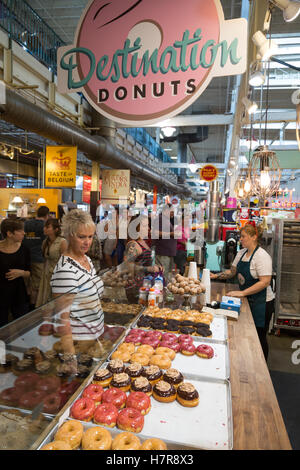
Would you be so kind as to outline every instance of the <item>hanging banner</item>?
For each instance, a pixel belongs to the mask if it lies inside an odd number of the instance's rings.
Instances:
[[[206,165],[200,169],[199,172],[200,179],[205,181],[207,182],[211,182],[218,178],[218,169],[213,165]]]
[[[76,187],[76,175],[77,153],[77,147],[53,146],[46,146],[46,157],[45,180],[45,186],[53,188]]]
[[[123,204],[127,204],[129,199],[130,191],[130,170],[102,170],[102,178],[101,199],[101,203],[106,204],[113,204],[113,205],[121,203]]]
[[[73,44],[59,48],[57,57],[58,71],[58,91],[62,93],[82,92],[91,105],[103,115],[126,126],[149,125],[165,120],[180,113],[194,102],[203,92],[214,77],[241,74],[245,72],[247,65],[247,20],[242,18],[225,20],[220,0],[189,0],[188,3],[181,0],[130,0],[107,2],[103,0],[91,0],[85,9],[78,24]]]

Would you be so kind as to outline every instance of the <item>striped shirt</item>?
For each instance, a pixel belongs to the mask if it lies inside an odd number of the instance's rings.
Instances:
[[[96,275],[95,269],[89,257],[87,257],[90,267],[90,271],[87,270],[72,258],[68,256],[61,256],[53,272],[51,280],[51,286],[53,294],[63,294],[70,293],[75,294],[70,310],[70,323],[72,330],[72,336],[74,340],[93,340],[99,337],[104,331],[104,316],[100,300],[103,293],[103,283],[99,276]]]

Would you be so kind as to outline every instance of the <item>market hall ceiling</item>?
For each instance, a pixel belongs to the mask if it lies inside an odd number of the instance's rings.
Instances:
[[[42,0],[28,0],[27,2],[36,12],[55,32],[66,44],[72,44],[77,25],[83,10],[88,3],[87,0]],[[181,115],[197,118],[203,115],[218,115],[226,117],[230,114],[231,97],[234,92],[235,77],[215,77],[202,95],[188,108]],[[191,137],[188,147],[197,162],[223,163],[229,125],[223,125],[209,125],[206,138],[197,140]],[[278,141],[283,131],[285,140],[295,141],[295,131],[284,124],[288,111],[293,110],[290,98],[293,90],[289,87],[279,89],[271,89],[269,93],[269,114],[274,110],[278,110],[283,122],[282,128],[274,128],[268,132],[268,138],[272,141]],[[300,18],[291,23],[285,23],[280,10],[275,8],[273,12],[272,29],[273,35],[300,36]],[[225,19],[237,18],[241,16],[242,0],[221,0],[223,8]],[[189,142],[189,136],[196,135],[199,131],[199,125],[186,126],[180,125],[177,130],[178,134],[187,134],[185,139]],[[172,142],[162,142],[162,147],[170,149],[167,154],[174,157],[178,154],[178,138]],[[255,99],[264,110],[266,105],[266,90],[261,97],[258,89],[255,93]],[[281,75],[290,73],[289,69],[273,68],[272,74]],[[261,128],[253,129],[253,136],[258,140],[261,133]],[[299,51],[292,60],[300,65],[300,56]],[[155,128],[148,128],[149,132],[155,137]],[[245,137],[249,137],[249,130],[244,130]],[[300,88],[300,79],[298,86]]]

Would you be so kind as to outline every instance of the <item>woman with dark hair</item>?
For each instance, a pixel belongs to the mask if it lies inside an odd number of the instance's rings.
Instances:
[[[45,223],[43,231],[46,237],[42,245],[42,251],[45,262],[44,260],[43,270],[39,286],[39,289],[36,304],[36,308],[51,300],[51,291],[50,282],[53,271],[60,257],[67,249],[67,242],[61,235],[60,225],[58,219],[48,219]]]
[[[30,258],[30,250],[22,244],[24,237],[24,223],[17,219],[4,219],[1,224],[1,232],[3,239],[0,243],[0,290],[1,294],[0,313],[0,328],[8,323],[9,312],[15,320],[29,311],[29,299],[26,290],[24,279],[29,278],[31,265]]]
[[[268,253],[262,248],[259,245],[262,234],[262,230],[261,226],[256,227],[250,224],[246,224],[241,230],[241,243],[243,247],[236,256],[232,264],[231,269],[223,273],[211,274],[211,279],[228,279],[237,276],[240,290],[228,292],[228,296],[238,297],[240,298],[247,297],[254,321],[264,354],[266,361],[268,356],[268,345],[266,336],[271,318],[274,311],[274,294],[270,286],[272,275],[272,259]]]

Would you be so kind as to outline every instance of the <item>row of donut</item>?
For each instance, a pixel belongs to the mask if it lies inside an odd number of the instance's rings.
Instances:
[[[63,385],[58,377],[46,377],[42,378],[36,374],[31,372],[27,372],[19,376],[15,381],[13,386],[3,390],[0,394],[0,404],[8,406],[18,407],[24,409],[34,409],[35,407],[43,402],[43,407],[42,412],[50,414],[56,414],[73,394],[81,383],[74,381],[64,384]]]
[[[161,308],[157,306],[150,306],[143,311],[143,315],[150,316],[156,318],[173,319],[179,321],[191,320],[192,321],[205,323],[209,325],[213,320],[214,317],[213,314],[204,312],[202,314],[199,310],[191,309],[186,311],[181,309],[177,309],[173,310],[167,307]]]
[[[206,358],[208,359],[214,357],[214,350],[210,345],[201,344],[196,347],[193,342],[193,337],[189,335],[183,335],[177,336],[172,333],[162,333],[158,331],[148,331],[136,329],[132,329],[126,337],[125,340],[112,355],[112,359],[120,359],[126,362],[139,362],[143,365],[153,364],[163,367],[165,361],[156,358],[155,356],[159,355],[168,356],[172,361],[175,357],[176,353],[180,352],[184,355],[189,356],[196,354],[200,357]]]
[[[144,315],[138,319],[137,324],[138,328],[151,329],[161,331],[169,332],[177,334],[189,334],[194,336],[207,337],[212,337],[212,332],[210,329],[208,324],[204,323],[187,320],[182,321],[170,319],[167,320],[163,318],[154,318]]]
[[[142,444],[139,437],[129,432],[122,432],[118,434],[113,438],[108,430],[98,426],[92,427],[85,430],[82,424],[78,421],[72,420],[68,420],[60,427],[54,437],[54,441],[47,444],[40,449],[43,450],[75,450],[80,448],[84,450],[167,450],[167,446],[162,440],[155,438],[146,439]]]

